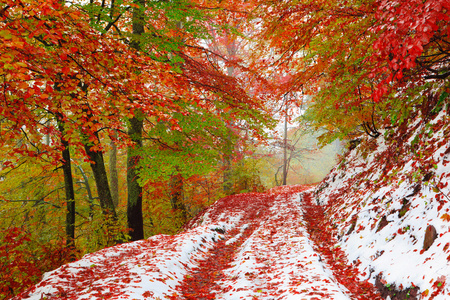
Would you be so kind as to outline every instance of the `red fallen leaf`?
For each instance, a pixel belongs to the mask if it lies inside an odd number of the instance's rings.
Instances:
[[[446,243],[443,249],[443,251],[447,251],[449,249],[450,245],[450,243]]]
[[[124,278],[121,280],[125,283],[130,283],[131,281],[131,279],[129,278]]]
[[[145,297],[149,297],[153,296],[154,293],[149,291],[147,291],[143,293],[142,296]]]

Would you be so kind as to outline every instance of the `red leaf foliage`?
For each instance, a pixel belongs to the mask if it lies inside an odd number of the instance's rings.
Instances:
[[[43,273],[51,270],[67,262],[72,258],[73,254],[62,242],[54,245],[49,244],[43,245],[38,245],[32,250],[29,246],[30,239],[28,234],[20,228],[16,227],[9,230],[0,242],[0,293],[3,297],[8,298],[12,297],[33,284],[39,281]]]

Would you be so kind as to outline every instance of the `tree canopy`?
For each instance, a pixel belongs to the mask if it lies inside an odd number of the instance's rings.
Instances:
[[[149,1],[145,0],[66,1],[62,0],[0,0],[0,202],[4,209],[0,215],[5,221],[0,226],[7,234],[0,237],[0,253],[6,253],[3,265],[20,269],[21,264],[11,265],[26,245],[39,240],[44,244],[23,265],[38,263],[49,244],[61,255],[61,260],[31,271],[37,274],[79,254],[131,239],[135,240],[160,232],[175,233],[190,218],[221,196],[244,191],[259,191],[264,189],[257,166],[261,158],[254,149],[268,143],[277,118],[293,119],[292,109],[302,107],[301,122],[321,133],[320,142],[324,145],[337,139],[348,140],[379,136],[383,130],[398,127],[410,116],[421,113],[424,117],[440,109],[448,102],[450,45],[449,2],[445,0],[339,0],[331,1],[319,0],[283,1],[261,0],[236,1],[202,0]],[[18,278],[14,283],[0,289],[12,295],[28,283]],[[42,233],[37,239],[34,231]]]
[[[274,54],[268,62],[270,66],[275,66],[291,76],[285,87],[286,91],[294,90],[313,97],[307,116],[317,128],[323,128],[328,131],[322,136],[325,143],[338,138],[353,138],[363,132],[375,136],[385,120],[403,120],[415,105],[424,99],[419,91],[428,90],[438,94],[447,93],[448,86],[449,38],[449,2],[444,0],[400,1],[286,1],[280,2],[260,1],[257,16],[261,21],[261,39],[267,41],[262,47],[274,49]],[[398,106],[407,107],[399,110]]]

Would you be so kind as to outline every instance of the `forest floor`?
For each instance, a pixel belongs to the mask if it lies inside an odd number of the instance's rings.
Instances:
[[[185,231],[175,236],[158,235],[145,240],[112,247],[87,255],[77,262],[73,262],[45,275],[42,282],[13,299],[226,299],[293,299],[302,300],[337,299],[380,299],[372,285],[365,281],[358,281],[361,276],[357,269],[346,261],[344,253],[336,245],[335,232],[324,216],[321,207],[312,203],[310,187],[305,186],[282,187],[262,194],[253,193],[230,196],[218,201],[189,223]]]

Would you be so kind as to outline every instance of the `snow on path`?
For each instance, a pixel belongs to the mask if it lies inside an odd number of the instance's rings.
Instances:
[[[231,267],[223,270],[224,278],[215,284],[215,299],[300,299],[305,300],[334,299],[339,300],[350,299],[348,291],[337,282],[329,268],[314,250],[304,225],[302,209],[300,203],[301,193],[278,193],[268,194],[244,194],[228,197],[218,201],[203,214],[185,231],[175,236],[158,235],[145,240],[112,247],[87,255],[80,260],[66,265],[46,274],[41,282],[26,292],[12,299],[156,299],[184,299],[179,292],[179,287],[189,273],[198,266],[199,261],[206,260],[209,250],[213,249],[220,239],[228,238],[227,243],[235,243],[244,230],[251,227],[253,231],[237,249],[235,256],[231,258]],[[227,232],[241,228],[237,236],[227,236]]]
[[[55,270],[45,274],[42,281],[27,291],[11,299],[49,300],[54,299],[161,299],[176,292],[175,287],[180,284],[188,270],[193,267],[192,261],[199,257],[204,256],[207,250],[213,247],[216,241],[224,236],[218,232],[225,229],[225,224],[216,224],[209,226],[201,226],[175,236],[160,235],[144,240],[120,245],[104,249],[94,253],[86,255],[81,259],[75,262],[67,264]]]
[[[242,246],[233,263],[233,267],[225,271],[226,277],[220,284],[225,287],[233,286],[232,290],[217,296],[216,299],[300,299],[323,299],[351,299],[333,277],[332,273],[313,249],[306,230],[302,225],[302,211],[299,201],[299,195],[290,196],[278,195],[275,199],[263,221]]]

